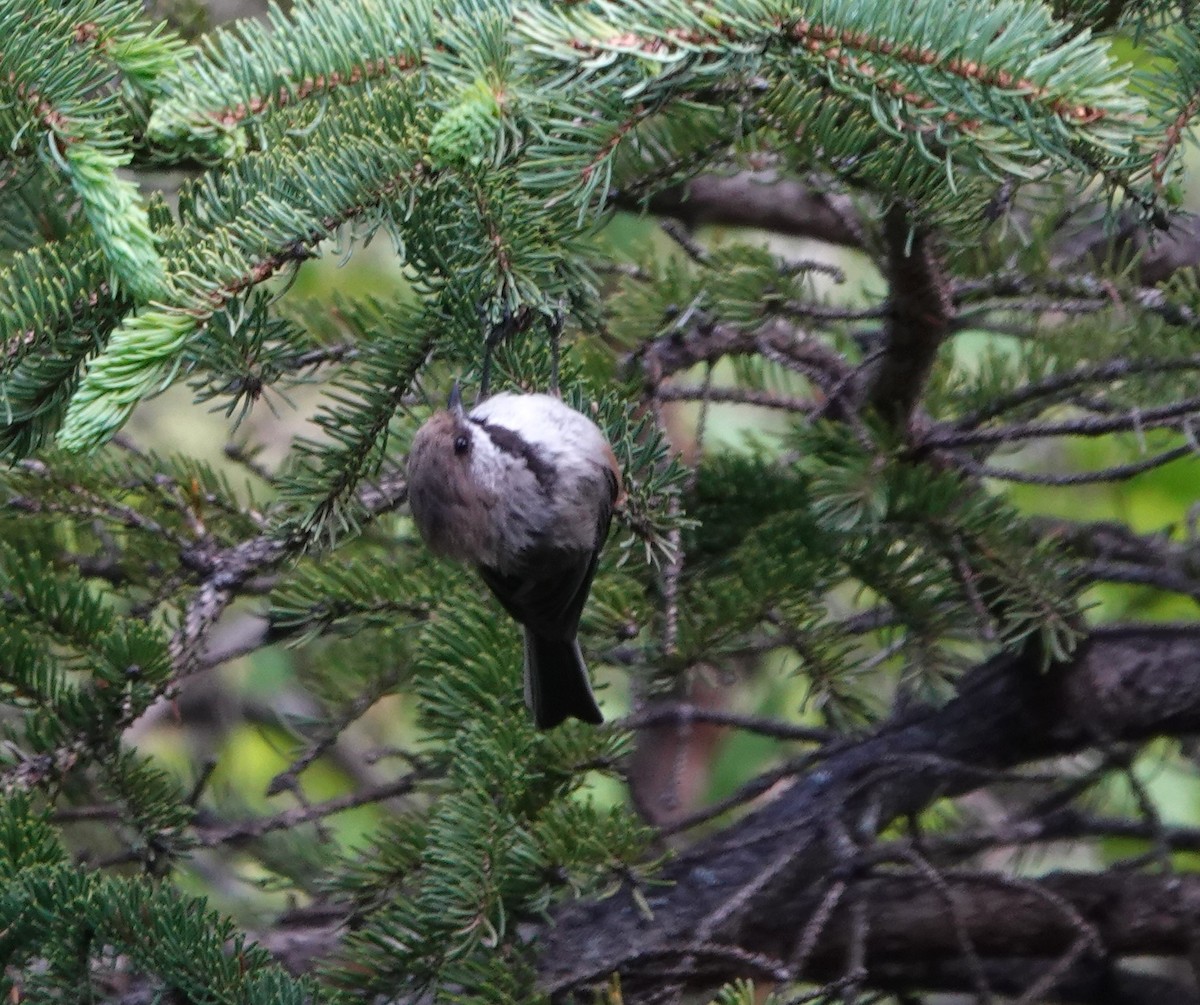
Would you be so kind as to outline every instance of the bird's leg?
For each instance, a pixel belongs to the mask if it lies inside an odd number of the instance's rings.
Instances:
[[[559,387],[560,341],[564,323],[564,317],[562,311],[556,310],[546,318],[546,326],[550,344],[551,356],[551,366],[550,387],[551,393],[561,398]]]
[[[490,384],[492,360],[492,356],[494,349],[504,342],[517,328],[516,322],[510,308],[505,304],[501,319],[498,323],[492,325],[484,340],[484,354],[478,399],[482,400],[487,397]]]

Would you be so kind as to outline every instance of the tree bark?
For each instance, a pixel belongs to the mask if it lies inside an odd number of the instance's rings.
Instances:
[[[914,709],[887,721],[869,735],[825,749],[819,761],[776,787],[767,801],[748,816],[701,840],[668,864],[653,887],[636,893],[628,888],[607,899],[566,904],[542,939],[539,964],[542,987],[561,994],[618,970],[626,1002],[646,1001],[668,981],[707,988],[739,975],[795,979],[797,965],[845,953],[845,938],[828,901],[842,884],[835,908],[860,900],[867,904],[866,966],[905,956],[931,939],[945,938],[945,889],[891,891],[896,913],[888,923],[870,901],[872,887],[862,885],[862,848],[895,818],[919,812],[937,798],[962,794],[995,779],[997,773],[1034,760],[1086,750],[1092,746],[1200,731],[1200,628],[1138,626],[1096,631],[1068,661],[1045,669],[1034,649],[998,655],[964,677],[956,698],[943,707]],[[993,925],[1001,937],[988,951],[1018,957],[1032,949],[1053,956],[1067,938],[1089,936],[1079,953],[1093,959],[1126,952],[1184,954],[1200,902],[1193,880],[1166,880],[1153,903],[1176,897],[1161,926],[1129,922],[1137,905],[1151,905],[1140,876],[1119,877],[1124,885],[1114,889],[1106,876],[1052,881],[1074,885],[1066,895],[1043,883],[1044,906],[1038,925],[993,891],[990,909],[959,923],[973,939]],[[1097,906],[1082,904],[1090,884],[1111,899],[1102,907],[1126,927],[1126,937],[1103,924],[1078,922]],[[820,916],[823,901],[827,915],[812,946],[805,945],[805,932]],[[1013,941],[1015,927],[1041,933],[1031,944]],[[1048,941],[1046,925],[1062,925],[1061,936]],[[879,956],[887,931],[896,940]],[[1017,886],[1005,892],[1025,904]],[[932,909],[934,893],[943,898],[943,908]],[[1120,940],[1146,938],[1135,946]]]

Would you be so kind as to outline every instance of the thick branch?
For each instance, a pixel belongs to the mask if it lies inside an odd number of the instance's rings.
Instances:
[[[717,980],[730,975],[730,961],[740,962],[743,975],[789,980],[801,975],[792,968],[801,962],[806,980],[832,982],[841,979],[855,934],[853,903],[864,904],[871,923],[865,934],[867,981],[883,990],[979,991],[1019,995],[1043,981],[1060,960],[1073,956],[1079,965],[1064,968],[1056,1000],[1111,1001],[1122,999],[1102,996],[1130,983],[1111,960],[1118,956],[1185,956],[1189,951],[1200,906],[1200,877],[1117,873],[1058,873],[1032,881],[979,873],[945,873],[936,884],[919,873],[870,877],[850,883],[816,931],[811,924],[819,898],[801,898],[784,903],[781,910],[757,919],[752,936],[760,944],[792,949],[791,960],[784,954],[729,947],[683,943],[659,953],[643,952],[643,958],[656,957],[658,968],[696,984],[701,974]],[[794,951],[803,934],[813,933],[802,961]],[[964,966],[964,957],[973,957],[974,973]],[[829,889],[840,881],[830,877]]]
[[[654,194],[647,205],[651,213],[678,218],[690,227],[708,224],[755,228],[823,241],[839,246],[861,248],[866,244],[863,228],[850,196],[821,192],[793,178],[781,177],[775,171],[745,171],[727,175],[701,175],[683,184]],[[1169,232],[1152,234],[1147,228],[1131,224],[1119,234],[1119,252],[1139,255],[1135,272],[1139,284],[1151,287],[1179,270],[1200,264],[1200,216],[1179,214],[1172,219]],[[1070,274],[1082,266],[1092,269],[1112,255],[1112,231],[1101,222],[1060,241],[1053,251],[1053,272]],[[641,199],[617,194],[615,201],[618,207],[640,213],[644,207]]]
[[[899,816],[918,812],[935,799],[970,791],[996,770],[1051,756],[1079,751],[1101,742],[1143,741],[1156,736],[1200,731],[1200,631],[1192,627],[1134,627],[1096,632],[1069,661],[1046,670],[1035,652],[999,655],[964,677],[958,697],[942,708],[916,710],[883,724],[875,733],[831,753],[817,768],[777,793],[773,800],[741,821],[701,841],[664,868],[665,884],[643,894],[648,912],[628,890],[601,902],[583,902],[564,907],[543,944],[540,962],[543,986],[562,991],[585,979],[617,969],[625,975],[626,1001],[638,1001],[636,988],[655,984],[655,967],[637,964],[657,948],[712,943],[788,959],[796,949],[796,926],[789,926],[786,945],[770,930],[771,920],[817,899],[840,867],[853,858],[857,840],[868,839]],[[731,964],[723,969],[724,978],[743,971]]]
[[[773,171],[745,171],[731,175],[701,175],[683,184],[657,193],[650,200],[649,209],[652,213],[674,217],[691,227],[708,224],[750,227],[819,240],[840,246],[860,247],[864,240],[849,196],[821,193],[794,179],[781,178]],[[617,204],[634,212],[642,209],[640,201],[623,201],[618,194]]]
[[[1100,960],[1100,949],[1111,956],[1182,956],[1189,953],[1196,919],[1200,916],[1200,876],[1132,873],[1054,873],[1034,881],[1016,880],[991,873],[946,873],[940,889],[920,874],[880,876],[854,884],[853,892],[867,899],[871,920],[867,956],[878,965],[895,964],[914,957],[932,961],[961,958],[964,935],[983,958],[1021,957],[1053,959],[1066,953],[1080,938],[1096,937],[1100,944],[1088,955]],[[752,936],[763,945],[789,946],[808,920],[813,904],[793,899],[781,911],[757,917]],[[850,935],[848,911],[840,910],[833,915],[811,958],[815,972],[832,975],[845,958]]]
[[[926,231],[912,228],[907,213],[894,206],[887,214],[884,225],[886,243],[890,310],[885,329],[885,347],[868,391],[868,403],[895,429],[904,431],[924,389],[940,345],[950,332],[954,308],[944,268]]]
[[[1196,989],[1189,983],[1137,970],[1097,965],[1094,960],[1085,960],[1064,971],[1054,987],[1053,1002],[1077,1005],[1196,1005]],[[919,987],[932,991],[960,992],[973,990],[973,978],[963,960],[947,960],[928,963],[917,959],[872,968],[872,982],[882,989],[901,991],[906,988]],[[1051,964],[1044,959],[1006,958],[983,961],[980,971],[992,993],[1016,998],[1045,976]]]

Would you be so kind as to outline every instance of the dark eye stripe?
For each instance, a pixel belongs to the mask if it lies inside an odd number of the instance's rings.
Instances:
[[[555,468],[541,455],[540,451],[517,433],[504,427],[492,424],[484,420],[469,416],[469,421],[478,426],[488,435],[494,445],[501,451],[523,461],[535,478],[542,491],[547,494],[552,493],[556,480]]]

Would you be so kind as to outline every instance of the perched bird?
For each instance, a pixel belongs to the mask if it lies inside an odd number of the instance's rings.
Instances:
[[[446,409],[433,414],[415,434],[408,460],[408,497],[419,534],[434,553],[474,565],[504,608],[525,629],[524,698],[539,729],[550,729],[570,716],[595,725],[604,721],[592,691],[577,638],[578,625],[621,489],[620,467],[604,435],[590,419],[551,395],[500,393],[465,411],[456,383]]]

